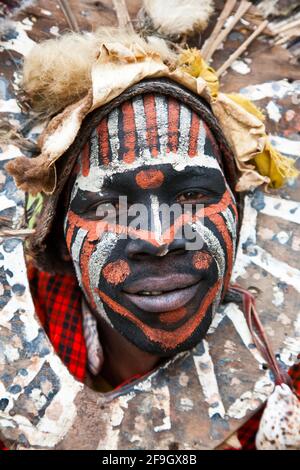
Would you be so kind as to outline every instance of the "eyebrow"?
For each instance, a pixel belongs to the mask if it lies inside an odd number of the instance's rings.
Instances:
[[[174,174],[171,184],[178,189],[180,186],[184,187],[187,181],[194,186],[218,193],[223,193],[225,189],[225,178],[220,170],[210,168],[198,167],[187,167],[183,172]]]

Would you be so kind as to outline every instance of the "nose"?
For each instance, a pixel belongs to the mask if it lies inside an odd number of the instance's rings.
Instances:
[[[182,254],[186,251],[185,248],[185,240],[182,238],[178,239],[174,239],[170,244],[166,243],[165,244],[155,245],[147,240],[139,239],[130,239],[126,247],[125,252],[128,258],[133,259],[144,259],[148,256],[162,257],[171,254],[173,255]]]

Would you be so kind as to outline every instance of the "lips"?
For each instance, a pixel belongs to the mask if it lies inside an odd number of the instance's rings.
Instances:
[[[151,277],[138,280],[123,288],[124,296],[139,308],[148,312],[159,313],[172,311],[180,308],[186,305],[195,295],[198,290],[200,279],[188,274],[176,274],[162,277]]]

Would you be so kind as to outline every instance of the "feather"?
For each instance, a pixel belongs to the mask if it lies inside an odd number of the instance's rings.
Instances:
[[[143,0],[144,9],[147,15],[151,18],[154,28],[160,33],[170,36],[189,34],[195,32],[202,31],[206,28],[209,19],[213,11],[213,0]]]

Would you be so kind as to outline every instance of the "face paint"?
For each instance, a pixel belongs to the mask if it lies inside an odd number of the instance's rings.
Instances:
[[[206,333],[216,308],[229,284],[235,251],[237,214],[236,205],[220,166],[221,156],[213,135],[200,117],[179,101],[161,95],[151,94],[137,97],[111,112],[92,133],[81,154],[74,172],[74,182],[65,221],[66,242],[85,298],[96,318],[101,317],[128,340],[144,351],[164,356],[194,347]],[[147,210],[147,217],[153,222],[150,228],[132,228],[129,213],[134,204],[142,204]],[[160,207],[163,203],[167,207],[188,204],[191,210],[179,216],[174,215],[166,230]],[[196,250],[188,250],[186,228],[195,235],[200,234],[204,245]],[[128,208],[121,204],[118,196],[127,196]],[[117,215],[117,220],[109,220],[113,208]],[[126,211],[127,217],[125,224],[122,217]]]
[[[143,170],[137,173],[135,179],[136,183],[140,188],[145,189],[152,189],[157,188],[161,186],[164,180],[164,176],[163,172],[159,170],[150,169],[145,171]]]

